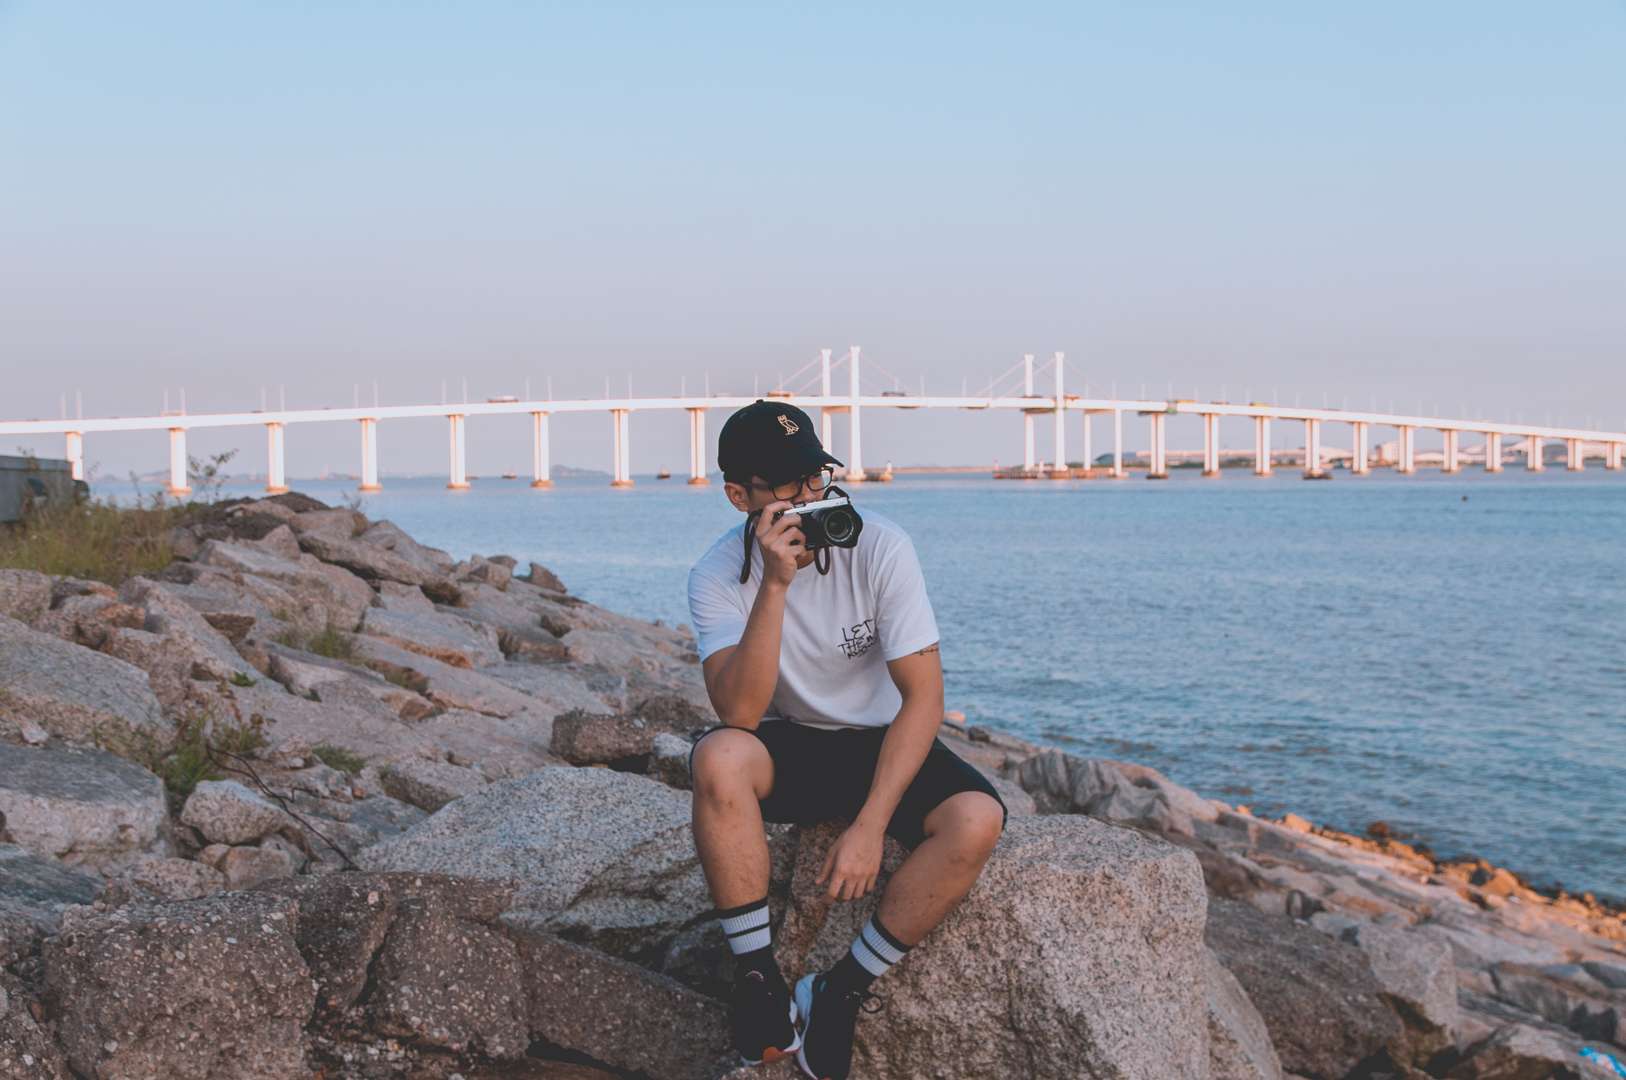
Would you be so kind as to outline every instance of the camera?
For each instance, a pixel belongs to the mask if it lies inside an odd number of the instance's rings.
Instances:
[[[805,547],[810,550],[832,547],[855,548],[862,528],[862,520],[846,493],[841,494],[775,513],[774,520],[786,514],[794,514],[801,518],[799,525],[803,533]]]

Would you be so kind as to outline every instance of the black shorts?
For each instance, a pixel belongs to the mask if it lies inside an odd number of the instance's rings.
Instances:
[[[753,733],[767,749],[774,766],[773,789],[759,804],[765,821],[807,824],[833,819],[856,817],[868,795],[887,727],[827,730],[780,719],[763,720]],[[914,848],[924,839],[924,821],[931,811],[952,795],[967,791],[981,791],[1005,806],[992,784],[978,771],[935,738],[926,758],[899,803],[885,831],[907,847]],[[709,728],[694,742],[697,747],[701,739],[724,727]],[[694,749],[690,750],[691,776]]]

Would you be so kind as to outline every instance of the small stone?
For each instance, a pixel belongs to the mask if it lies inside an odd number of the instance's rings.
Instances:
[[[44,744],[49,738],[49,733],[31,720],[25,719],[20,723],[20,734],[23,741],[28,745],[37,746]]]

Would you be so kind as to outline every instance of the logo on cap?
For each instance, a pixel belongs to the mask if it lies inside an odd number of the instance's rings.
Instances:
[[[797,424],[784,414],[780,414],[777,418],[779,422],[785,430],[786,436],[793,435],[799,431],[799,425]]]

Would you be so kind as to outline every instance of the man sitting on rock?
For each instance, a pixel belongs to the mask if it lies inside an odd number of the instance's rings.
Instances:
[[[938,632],[913,544],[899,526],[867,510],[855,548],[825,547],[816,568],[797,515],[775,513],[822,498],[839,462],[822,448],[807,414],[787,404],[761,400],[734,413],[720,434],[719,459],[729,500],[747,519],[716,541],[691,570],[687,595],[709,697],[724,725],[704,733],[691,752],[694,836],[716,911],[736,962],[731,1017],[735,1046],[749,1064],[774,1061],[794,1052],[805,1074],[818,1080],[846,1080],[858,1012],[877,997],[868,988],[934,928],[970,889],[1003,830],[1005,807],[989,781],[935,738],[945,707]],[[827,972],[804,975],[791,994],[774,958],[767,898],[770,866],[763,821],[807,823],[850,818],[816,880],[833,900],[860,900],[875,888],[886,834],[912,849],[847,954]]]

